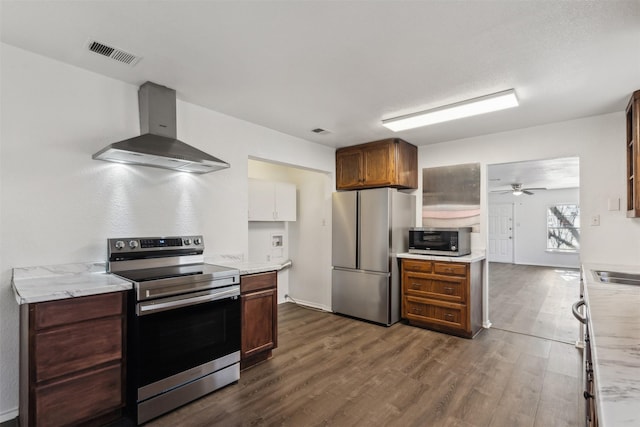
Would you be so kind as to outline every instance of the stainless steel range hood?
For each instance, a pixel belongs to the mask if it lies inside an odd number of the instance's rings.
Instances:
[[[176,94],[175,90],[150,82],[145,82],[138,91],[141,135],[111,144],[94,154],[93,159],[115,162],[141,165],[202,174],[231,167],[228,163],[206,153],[176,139],[177,134],[176,121]]]

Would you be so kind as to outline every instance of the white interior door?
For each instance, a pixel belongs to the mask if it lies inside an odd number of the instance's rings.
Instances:
[[[491,262],[496,262],[513,263],[513,203],[505,203],[503,204],[494,204],[489,206],[489,241],[488,260]]]

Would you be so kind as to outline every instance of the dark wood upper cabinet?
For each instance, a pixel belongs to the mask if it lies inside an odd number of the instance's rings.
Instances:
[[[638,182],[639,177],[636,176],[640,170],[640,139],[640,90],[634,92],[629,101],[626,111],[626,140],[627,162],[627,217],[635,218],[640,217],[640,185]]]
[[[401,139],[394,138],[341,148],[336,151],[336,189],[341,190],[349,190],[382,187],[391,187],[405,189],[414,189],[418,188],[417,157],[417,147]]]

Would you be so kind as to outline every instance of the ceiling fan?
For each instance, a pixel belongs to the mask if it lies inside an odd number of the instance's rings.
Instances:
[[[546,190],[547,188],[540,187],[534,188],[523,188],[523,184],[519,183],[511,183],[512,190],[502,190],[490,191],[493,193],[499,193],[503,194],[507,193],[511,193],[516,196],[523,194],[531,195],[535,194],[530,191],[541,190]]]

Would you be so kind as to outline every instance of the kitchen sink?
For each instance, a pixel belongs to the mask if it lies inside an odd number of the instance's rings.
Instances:
[[[632,285],[640,285],[640,274],[635,274],[618,272],[610,271],[604,271],[594,270],[593,273],[595,278],[602,283],[610,283]]]

